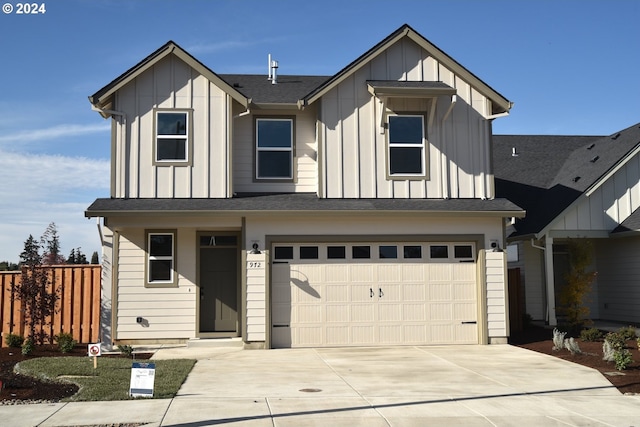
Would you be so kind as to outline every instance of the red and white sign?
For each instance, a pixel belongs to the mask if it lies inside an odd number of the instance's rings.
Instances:
[[[88,347],[88,355],[91,356],[101,356],[101,344],[99,343],[95,344],[89,344]]]

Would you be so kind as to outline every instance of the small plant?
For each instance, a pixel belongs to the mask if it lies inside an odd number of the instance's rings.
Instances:
[[[564,348],[564,338],[567,333],[565,332],[561,332],[556,328],[554,328],[553,333],[553,342],[554,346],[553,346],[552,350],[556,351],[561,350]]]
[[[589,342],[593,342],[600,341],[603,337],[603,332],[596,328],[590,328],[588,329],[583,329],[580,334],[580,338],[582,341]]]
[[[609,332],[605,337],[605,341],[608,341],[613,349],[616,350],[620,350],[625,348],[626,346],[626,340],[624,336],[620,333],[618,332]]]
[[[614,361],[615,351],[615,349],[614,349],[609,341],[605,339],[603,343],[603,360],[610,362]]]
[[[571,338],[567,339],[564,340],[564,347],[573,355],[578,354],[582,354],[581,348],[580,350],[577,340],[576,342],[572,336]]]
[[[32,339],[28,337],[22,344],[22,349],[21,351],[23,355],[28,355],[32,353],[34,349],[34,343]]]
[[[133,355],[133,351],[134,351],[133,347],[129,345],[118,345],[118,350],[124,355],[128,357],[130,357]]]
[[[633,363],[631,352],[627,349],[623,349],[615,351],[614,358],[616,369],[620,371],[625,369]]]
[[[628,327],[623,327],[618,330],[617,333],[621,335],[624,339],[625,341],[635,339],[637,339],[636,330],[636,328],[632,326],[626,326]]]
[[[24,337],[21,335],[9,333],[5,338],[5,342],[8,347],[15,348],[21,348],[22,345],[24,341]]]
[[[54,338],[58,345],[59,350],[63,353],[71,352],[77,343],[72,334],[68,333],[61,333],[55,336]]]

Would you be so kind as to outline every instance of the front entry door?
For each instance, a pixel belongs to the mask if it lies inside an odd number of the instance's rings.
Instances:
[[[233,334],[237,332],[238,317],[237,302],[238,255],[236,247],[220,247],[212,246],[204,247],[200,246],[200,321],[199,328],[201,333],[229,332]]]

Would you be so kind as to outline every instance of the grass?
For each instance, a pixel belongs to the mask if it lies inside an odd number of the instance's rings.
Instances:
[[[132,359],[103,357],[98,359],[97,370],[93,366],[93,358],[85,357],[46,357],[27,360],[19,363],[16,368],[19,373],[50,381],[69,381],[79,385],[80,391],[65,401],[107,401],[132,399],[129,395],[129,389],[131,377]],[[188,359],[137,361],[156,363],[153,398],[170,398],[175,396],[194,365],[196,361]]]

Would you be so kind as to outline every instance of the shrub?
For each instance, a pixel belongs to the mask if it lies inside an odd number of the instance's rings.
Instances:
[[[625,348],[626,346],[626,340],[624,336],[618,332],[609,332],[605,337],[605,341],[608,341],[611,346],[614,350],[620,350]]]
[[[564,345],[567,350],[573,355],[578,354],[582,354],[581,348],[580,350],[577,340],[576,342],[572,336],[571,338],[567,339],[564,340]]]
[[[626,340],[624,341],[629,340],[636,339],[637,337],[636,332],[636,328],[632,326],[626,326],[628,327],[624,327],[620,328],[617,332]]]
[[[9,333],[5,338],[5,342],[8,347],[15,348],[21,348],[22,345],[24,341],[24,337],[21,335]]]
[[[71,352],[77,343],[77,342],[70,333],[61,333],[55,336],[54,338],[58,345],[59,350],[63,353]]]
[[[117,345],[118,349],[122,354],[128,356],[126,357],[130,357],[133,355],[133,351],[134,351],[133,347],[129,345]]]
[[[34,348],[34,343],[32,339],[28,337],[22,344],[22,349],[21,351],[23,355],[26,355],[31,354]]]
[[[564,338],[566,334],[566,332],[561,332],[556,328],[554,328],[553,333],[553,342],[554,346],[553,346],[552,350],[562,350],[564,347]]]
[[[603,332],[596,328],[590,328],[588,329],[583,329],[580,334],[580,338],[582,341],[589,342],[593,342],[601,340],[603,337]]]
[[[614,355],[615,365],[617,370],[625,370],[628,366],[632,364],[633,362],[632,356],[630,351],[626,349],[616,350]]]

